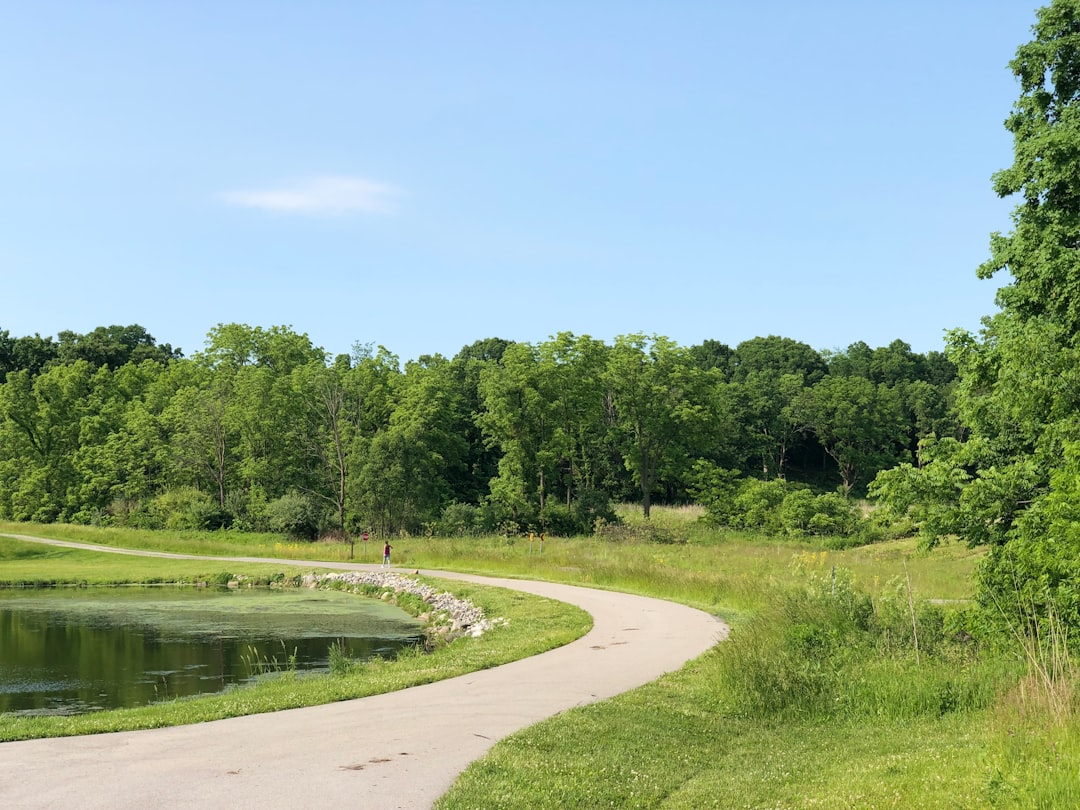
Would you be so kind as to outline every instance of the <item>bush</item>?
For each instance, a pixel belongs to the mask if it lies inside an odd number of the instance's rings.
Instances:
[[[548,503],[540,513],[540,530],[557,536],[568,537],[584,533],[571,509],[562,503]]]
[[[109,523],[125,527],[140,528],[152,528],[153,521],[146,502],[117,496],[107,508]]]
[[[318,536],[320,525],[317,511],[308,497],[295,491],[291,491],[266,505],[265,514],[269,528],[273,531],[287,534],[289,537],[312,541]]]
[[[849,500],[837,491],[814,496],[808,489],[795,489],[786,495],[779,509],[779,521],[786,532],[793,535],[836,536],[848,537],[856,533],[862,522],[857,509]]]
[[[268,499],[262,488],[258,486],[253,486],[248,489],[226,491],[225,499],[226,509],[233,517],[232,527],[242,531],[255,532],[267,531],[269,529],[265,517],[265,510]]]
[[[814,494],[807,489],[794,489],[785,495],[779,507],[778,519],[784,531],[790,534],[798,535],[810,533],[809,529],[813,518],[816,517]]]
[[[440,516],[434,525],[434,534],[443,537],[451,537],[472,536],[479,533],[482,516],[478,507],[470,504],[454,502],[444,507]]]
[[[764,481],[753,479],[747,479],[742,483],[734,500],[732,524],[735,528],[768,531],[778,531],[782,528],[779,513],[779,508],[787,494],[788,486],[785,480],[779,479]]]
[[[724,469],[702,459],[694,464],[690,489],[691,496],[706,510],[707,522],[721,526],[735,526],[735,498],[741,485],[739,471]]]
[[[584,489],[579,492],[571,507],[576,524],[576,533],[583,534],[588,534],[599,519],[609,522],[617,521],[616,515],[608,494],[602,490],[590,489]]]
[[[193,487],[178,487],[167,491],[153,498],[147,508],[147,528],[174,530],[211,530],[227,527],[231,521],[230,515],[208,494]],[[129,512],[129,520],[137,514]]]

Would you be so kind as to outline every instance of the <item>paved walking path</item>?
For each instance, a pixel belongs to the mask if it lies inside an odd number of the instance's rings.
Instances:
[[[318,706],[163,729],[0,744],[0,805],[7,810],[34,808],[165,808],[169,807],[418,809],[431,807],[469,763],[481,757],[498,739],[567,709],[605,699],[644,684],[702,654],[726,635],[727,626],[703,612],[662,600],[559,584],[424,571],[432,576],[510,588],[575,604],[593,615],[594,628],[581,639],[552,651],[499,667],[388,694]],[[40,541],[113,553],[190,558],[196,555],[160,554],[54,541]],[[311,566],[365,571],[377,566],[319,562]],[[255,558],[212,558],[223,561],[272,562],[293,566],[309,563]]]

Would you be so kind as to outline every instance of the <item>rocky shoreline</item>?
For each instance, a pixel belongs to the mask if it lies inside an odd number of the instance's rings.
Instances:
[[[406,593],[418,597],[432,609],[417,617],[428,624],[431,633],[447,641],[463,636],[479,637],[489,630],[509,623],[506,618],[486,618],[482,609],[470,602],[403,575],[389,571],[349,571],[324,574],[309,574],[304,577],[301,584],[310,588],[330,587],[355,592],[368,588],[382,589],[381,599],[395,601],[398,594]]]

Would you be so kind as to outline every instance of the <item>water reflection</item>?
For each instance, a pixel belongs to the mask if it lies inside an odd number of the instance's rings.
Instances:
[[[94,588],[0,593],[0,711],[22,714],[74,714],[110,708],[141,705],[164,699],[218,691],[249,681],[267,670],[294,666],[300,674],[328,669],[329,645],[339,640],[353,658],[390,657],[419,638],[422,625],[398,609],[380,602],[335,592],[289,591],[219,591],[154,588]]]

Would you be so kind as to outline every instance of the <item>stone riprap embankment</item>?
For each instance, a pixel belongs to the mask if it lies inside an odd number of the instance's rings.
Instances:
[[[402,592],[418,597],[432,609],[418,617],[432,628],[433,632],[447,640],[466,635],[479,638],[486,631],[508,623],[505,618],[487,618],[482,609],[467,600],[456,597],[452,594],[411,578],[387,571],[353,571],[325,574],[307,574],[301,583],[310,588],[329,587],[357,592],[369,588],[382,589],[382,599],[392,599]]]

